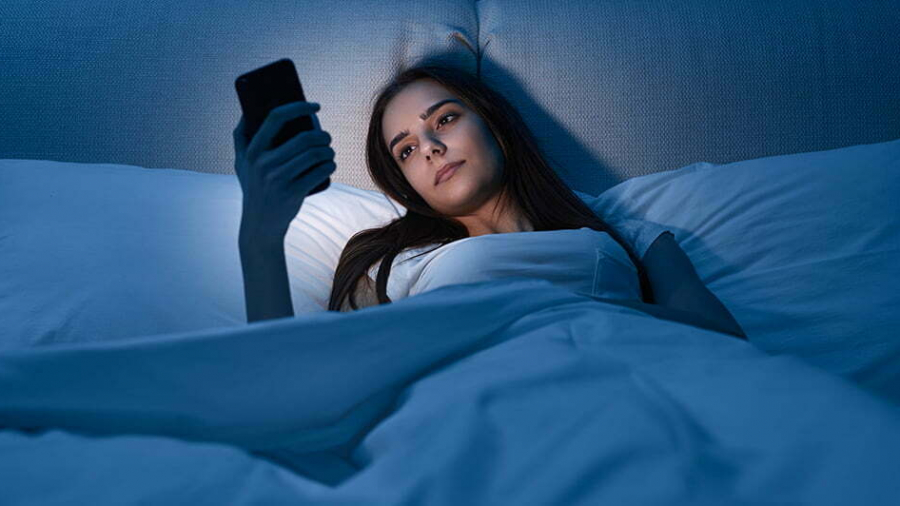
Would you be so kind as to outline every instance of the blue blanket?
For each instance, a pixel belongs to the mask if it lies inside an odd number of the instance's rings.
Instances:
[[[497,281],[448,286],[390,304],[350,313],[327,312],[224,329],[0,352],[0,503],[5,505],[244,504],[683,504],[895,504],[900,493],[900,409],[844,380],[788,356],[773,357],[732,336],[655,318],[636,310],[571,293],[540,279],[510,278]]]

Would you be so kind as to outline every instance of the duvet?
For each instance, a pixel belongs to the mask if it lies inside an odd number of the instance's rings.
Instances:
[[[900,414],[897,407],[843,379],[788,356],[771,356],[731,336],[653,317],[639,311],[570,292],[541,279],[509,278],[447,286],[390,304],[348,313],[324,312],[230,328],[130,338],[111,342],[60,345],[0,352],[0,503],[5,505],[136,504],[196,505],[305,504],[851,504],[895,504],[900,493]]]

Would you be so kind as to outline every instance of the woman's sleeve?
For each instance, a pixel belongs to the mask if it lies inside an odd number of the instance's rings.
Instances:
[[[655,240],[665,233],[670,233],[674,238],[674,234],[666,227],[650,221],[634,219],[621,219],[614,217],[609,218],[604,218],[604,221],[612,227],[633,249],[638,258],[643,260],[646,253]]]

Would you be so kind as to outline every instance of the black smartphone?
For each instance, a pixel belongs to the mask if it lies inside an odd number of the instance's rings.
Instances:
[[[291,60],[284,58],[238,76],[235,81],[235,86],[244,116],[244,134],[249,142],[257,132],[271,110],[287,103],[306,100],[295,66]],[[314,130],[315,126],[311,116],[301,116],[285,123],[281,129],[274,137],[267,149],[276,148],[302,131]],[[308,194],[312,195],[324,191],[330,184],[330,177]]]

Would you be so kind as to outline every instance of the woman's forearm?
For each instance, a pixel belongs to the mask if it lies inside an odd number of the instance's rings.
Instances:
[[[685,283],[674,289],[669,297],[662,301],[657,301],[661,306],[671,309],[695,314],[708,321],[718,330],[744,339],[748,339],[737,321],[720,300],[705,286],[701,284],[689,284]]]
[[[724,305],[704,284],[686,253],[681,249],[671,232],[664,232],[653,242],[644,256],[643,261],[652,289],[655,304],[687,319],[705,322],[702,326],[730,334],[743,339],[748,339],[738,323]]]
[[[284,253],[283,242],[256,243],[242,238],[239,242],[240,255],[243,274],[245,301],[248,323],[262,320],[294,316],[289,283]]]

